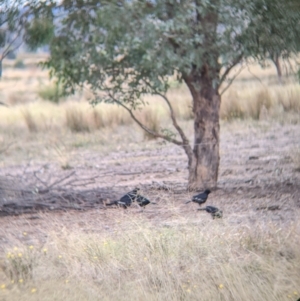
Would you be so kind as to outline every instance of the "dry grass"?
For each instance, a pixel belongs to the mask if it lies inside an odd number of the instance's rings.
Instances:
[[[229,95],[224,99],[222,100],[220,114],[221,119],[226,120],[240,119],[244,119],[246,114],[241,102],[239,101],[237,93],[230,91]]]
[[[90,128],[86,117],[82,111],[72,107],[70,107],[70,108],[66,110],[66,126],[73,132],[89,132]]]
[[[300,110],[300,87],[296,84],[292,84],[285,86],[277,86],[273,88],[266,88],[264,87],[253,90],[250,88],[244,87],[240,90],[233,86],[223,97],[221,106],[220,115],[222,119],[226,120],[239,119],[243,119],[247,118],[255,120],[263,119],[267,117],[271,118],[275,120],[278,119],[279,115],[283,116],[283,112],[287,112],[297,114]],[[262,116],[261,114],[263,110],[267,112],[267,114]]]
[[[300,90],[298,89],[288,90],[286,97],[281,97],[283,96],[279,95],[278,100],[279,104],[283,107],[284,111],[289,112],[293,112],[300,113]]]
[[[41,98],[49,98],[57,100],[57,91],[47,77],[47,71],[42,71],[34,65],[34,57],[19,56],[28,67],[24,70],[17,70],[12,68],[14,61],[9,61],[10,65],[5,65],[2,81],[0,83],[0,100],[10,105],[9,109],[0,109],[0,124],[4,127],[20,127],[22,118],[20,111],[25,110],[31,114],[39,131],[66,127],[72,131],[90,131],[134,124],[129,114],[120,107],[103,104],[98,105],[94,110],[86,103],[87,95],[79,94],[66,99],[67,104],[62,103],[56,108],[41,101]],[[292,122],[297,124],[300,120],[299,116],[300,108],[300,86],[292,79],[287,79],[285,85],[274,84],[275,68],[263,69],[255,65],[243,71],[226,93],[222,97],[220,115],[223,120],[244,119],[260,119],[271,118],[283,122]],[[148,96],[144,99],[152,106],[143,108],[142,112],[137,112],[138,117],[146,123],[150,128],[158,130],[162,127],[170,127],[169,111],[161,98]],[[190,93],[184,86],[174,86],[168,94],[176,115],[180,121],[189,121],[193,119],[192,105]],[[296,116],[285,118],[285,113]],[[70,110],[70,101],[74,109]],[[258,81],[256,77],[260,77],[262,81]],[[146,133],[145,139],[149,138]],[[44,56],[37,59],[44,59]]]
[[[26,110],[22,112],[24,113],[23,114],[24,120],[29,131],[34,133],[38,131],[38,126],[33,117],[31,113],[29,112],[31,111]]]
[[[97,221],[74,219],[72,227],[47,216],[47,230],[44,234],[39,227],[34,227],[34,221],[25,218],[22,225],[31,225],[34,229],[32,234],[19,233],[20,229],[14,228],[15,217],[10,220],[11,237],[3,230],[0,258],[0,299],[5,301],[34,300],[146,300],[261,301],[272,300],[276,301],[295,300],[299,299],[300,268],[299,233],[300,227],[299,218],[293,223],[282,224],[262,218],[251,222],[247,219],[238,219],[228,213],[223,220],[193,219],[174,212],[169,205],[166,219],[147,218],[141,213],[139,218],[130,211],[113,214],[106,220],[102,222],[103,213],[97,212]],[[123,183],[113,172],[111,178],[106,173],[112,164],[138,161],[141,157],[130,160],[124,154],[135,147],[137,141],[142,139],[128,113],[120,107],[102,104],[93,108],[77,94],[75,103],[74,98],[57,105],[42,100],[23,105],[21,101],[12,101],[12,107],[0,109],[0,153],[3,159],[0,163],[10,165],[33,158],[37,161],[51,163],[57,160],[62,170],[78,166],[83,174],[92,166],[96,168],[95,174],[103,176],[103,181],[111,181],[110,185],[129,184],[130,180],[141,182],[141,178],[132,179],[125,175]],[[299,122],[299,101],[300,89],[294,82],[283,86],[263,86],[243,72],[240,78],[223,96],[221,115],[222,119],[249,119],[243,131],[239,132],[242,122],[227,123],[231,133],[243,136],[248,130],[255,131],[252,120],[270,118],[284,122],[290,122],[287,116],[296,113],[295,122]],[[34,68],[23,70],[7,70],[0,84],[2,100],[7,100],[14,93],[24,94],[33,100],[41,85],[47,84],[46,73]],[[182,127],[191,126],[192,111],[189,92],[183,87],[177,87],[170,91],[169,96]],[[149,111],[147,107],[136,114],[155,130],[170,124],[166,107],[159,98],[146,97],[153,106]],[[98,154],[104,154],[102,144],[112,153],[101,172],[103,161],[97,161]],[[300,165],[299,148],[289,154],[296,168]],[[172,153],[162,153],[163,159],[183,160]],[[155,170],[154,177],[166,178],[166,174]],[[75,151],[84,145],[86,157]],[[269,80],[270,70],[258,71]],[[121,150],[120,156],[113,160],[115,150]],[[87,159],[94,150],[96,154],[89,163]],[[15,144],[10,148],[1,145],[10,145],[11,138]],[[83,229],[82,223],[90,225],[90,229]],[[173,180],[184,176],[176,173]],[[157,149],[157,145],[149,143],[150,147]],[[224,152],[232,153],[230,146]],[[230,207],[235,208],[235,200]],[[149,156],[147,152],[146,159],[148,164]],[[130,163],[124,167],[130,169]],[[249,147],[245,152],[252,152]],[[236,194],[237,199],[243,197]],[[192,130],[187,134],[192,136]],[[240,166],[241,159],[237,158]]]
[[[296,147],[292,148],[291,153],[290,151],[290,156],[294,165],[294,170],[298,172],[300,172],[300,146],[298,147]]]
[[[92,114],[92,124],[94,129],[100,129],[105,127],[105,124],[103,116],[100,112],[95,109],[93,109]]]
[[[148,127],[151,131],[159,133],[161,128],[160,123],[159,113],[157,110],[146,107],[141,112],[139,118],[142,123]],[[144,132],[144,137],[146,140],[150,140],[155,139],[155,137],[147,132],[145,130]]]
[[[70,230],[56,223],[55,229],[50,227],[46,243],[30,245],[19,244],[6,250],[1,259],[0,283],[4,300],[142,300],[228,300],[263,301],[267,300],[282,301],[298,298],[300,278],[299,223],[280,228],[272,223],[258,223],[250,227],[246,224],[238,226],[230,224],[226,221],[196,222],[189,222],[183,218],[178,217],[167,225],[162,224],[154,225],[142,217],[138,218],[127,214],[127,216],[118,216],[119,220],[114,220],[106,232],[88,234],[78,228]]]

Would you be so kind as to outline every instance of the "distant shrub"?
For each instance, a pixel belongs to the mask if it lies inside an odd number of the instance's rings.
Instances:
[[[26,67],[26,66],[23,61],[24,60],[18,60],[14,63],[13,67],[17,69],[25,69]]]
[[[63,90],[59,85],[55,84],[51,84],[41,88],[38,92],[39,97],[50,102],[58,104],[60,101],[64,96]]]

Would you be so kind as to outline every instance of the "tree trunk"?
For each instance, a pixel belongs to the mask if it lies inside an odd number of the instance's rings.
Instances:
[[[194,124],[194,142],[193,153],[189,161],[189,190],[202,190],[208,188],[213,188],[217,186],[219,163],[219,137],[220,129],[219,122],[220,96],[216,88],[213,87],[213,80],[208,75],[208,70],[206,70],[207,75],[202,72],[201,76],[195,76],[188,78],[185,80],[191,92],[193,100]]]
[[[219,54],[216,47],[217,41],[218,16],[219,12],[218,8],[220,4],[220,0],[212,0],[205,13],[201,14],[197,11],[197,21],[200,26],[199,34],[203,35],[203,42],[196,46],[196,51],[201,48],[206,50],[201,56],[201,64],[195,62],[189,75],[183,77],[192,95],[193,101],[194,123],[194,145],[192,153],[189,157],[189,190],[200,190],[208,188],[213,188],[217,186],[219,163],[219,134],[220,130],[219,123],[220,96],[218,92],[218,86],[220,74]],[[196,5],[200,5],[200,1],[195,1]]]
[[[281,85],[282,83],[282,71],[280,62],[279,57],[279,55],[275,54],[271,56],[271,60],[272,60],[276,68],[277,72],[278,80]]]

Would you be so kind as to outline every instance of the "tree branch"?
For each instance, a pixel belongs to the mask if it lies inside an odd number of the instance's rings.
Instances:
[[[14,49],[10,49],[10,48],[20,35],[22,30],[22,28],[19,28],[19,29],[16,34],[16,35],[6,47],[1,56],[1,60],[3,60],[11,50],[14,51],[19,48],[22,44],[24,42],[22,42],[18,45],[14,47],[12,48]]]
[[[193,152],[192,148],[188,139],[181,128],[178,124],[175,116],[173,108],[170,102],[166,96],[158,92],[156,92],[156,94],[162,97],[166,102],[169,108],[170,112],[170,116],[174,127],[177,131],[181,137],[182,141],[183,141],[182,146],[186,153],[189,159],[189,161],[191,161],[193,156]]]
[[[121,102],[117,100],[114,96],[109,93],[109,97],[116,103],[123,107],[124,109],[128,111],[134,121],[144,130],[155,137],[164,139],[165,140],[173,143],[180,146],[183,146],[183,142],[177,140],[170,137],[166,135],[163,135],[159,133],[153,131],[140,122],[133,113],[131,109],[130,109],[125,105]]]
[[[189,144],[189,140],[188,139],[179,125],[178,125],[173,108],[170,102],[167,97],[163,94],[158,92],[155,92],[155,94],[163,98],[167,104],[169,108],[170,112],[170,116],[174,127],[176,129],[180,136],[184,144]]]
[[[240,55],[233,60],[232,64],[229,65],[223,74],[220,80],[218,88],[219,88],[230,72],[233,68],[234,67],[241,61],[243,57],[243,53],[240,54]]]
[[[255,80],[256,78],[265,89],[266,87],[258,76],[256,76],[250,69],[248,64],[247,67],[248,71],[254,78],[255,76]]]
[[[241,66],[240,70],[233,76],[234,77],[230,79],[228,84],[226,86],[222,91],[221,93],[220,91],[220,96],[222,96],[232,84],[233,82],[236,78],[246,66]]]

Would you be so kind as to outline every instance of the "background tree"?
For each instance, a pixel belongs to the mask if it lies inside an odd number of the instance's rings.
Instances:
[[[253,17],[252,18],[248,28],[251,39],[246,36],[247,41],[244,42],[247,44],[253,44],[252,53],[264,66],[265,60],[268,56],[275,66],[279,81],[282,82],[282,68],[280,60],[285,61],[289,64],[292,70],[293,68],[291,63],[289,60],[300,51],[300,31],[299,20],[300,2],[296,0],[292,0],[288,1],[258,1],[253,3],[252,12]]]
[[[270,41],[273,51],[289,55],[295,51],[290,45],[294,39],[299,38],[294,30],[299,25],[300,15],[293,8],[295,1],[287,0],[283,6],[280,0],[192,0],[123,1],[119,0],[100,1],[90,0],[66,0],[61,2],[54,12],[60,19],[56,27],[56,33],[50,45],[51,56],[44,66],[51,68],[51,73],[59,79],[68,93],[73,93],[78,89],[87,87],[94,92],[94,102],[113,103],[124,107],[139,126],[152,135],[182,146],[188,158],[189,180],[189,189],[198,189],[216,187],[219,164],[219,111],[222,91],[227,88],[223,85],[234,67],[250,58],[255,58],[261,62],[270,57],[270,49],[261,46],[261,36],[265,37],[264,27],[275,28],[274,32],[270,33]],[[177,121],[171,102],[167,95],[170,79],[175,76],[181,82],[186,84],[191,94],[194,116],[194,141],[192,145]],[[155,132],[145,126],[135,115],[135,109],[145,104],[142,97],[148,94],[159,96],[169,107],[171,120],[177,132],[176,138],[165,131]],[[276,14],[282,15],[280,24],[277,23]],[[279,37],[283,42],[278,42]]]
[[[2,63],[5,57],[6,57],[10,54],[14,53],[21,45],[23,41],[20,40],[21,30],[18,24],[17,20],[19,16],[19,9],[20,1],[11,1],[5,0],[1,2],[0,11],[0,79],[2,75]]]
[[[2,0],[0,3],[0,78],[2,74],[2,63],[5,58],[15,53],[24,42],[31,46],[30,48],[35,49],[40,46],[47,44],[51,40],[54,28],[52,23],[53,19],[51,18],[52,14],[53,3],[48,1],[47,3],[38,1],[27,2],[25,6],[23,0]]]

